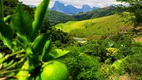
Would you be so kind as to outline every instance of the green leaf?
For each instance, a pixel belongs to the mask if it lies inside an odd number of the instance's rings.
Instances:
[[[51,49],[51,40],[47,40],[49,41],[46,41],[45,45],[44,45],[41,58],[43,61],[47,61],[46,55],[47,56]]]
[[[32,44],[34,44],[32,46],[32,50],[34,54],[41,54],[44,46],[49,37],[49,34],[47,33],[43,34],[42,34],[37,37]]]
[[[0,38],[3,42],[5,46],[6,45],[8,48],[12,49],[11,40],[12,42],[14,32],[13,31],[11,27],[9,25],[5,24],[4,20],[0,19],[0,35],[1,33]]]
[[[38,6],[35,11],[35,13],[34,18],[35,16],[33,23],[32,22],[33,32],[33,36],[32,34],[33,38],[34,36],[33,41],[35,38],[39,33],[40,28],[44,19],[46,12],[48,8],[49,2],[51,0],[43,0]]]
[[[55,59],[63,56],[69,53],[69,51],[68,50],[58,49],[54,49],[56,50],[51,50],[47,56],[46,57],[47,60]]]
[[[12,16],[10,15],[9,15],[4,18],[4,22],[9,22],[11,20]]]
[[[13,40],[12,42],[12,46],[13,52],[15,52],[19,50],[20,50],[21,47],[16,46],[18,45],[16,41],[17,40]]]
[[[10,40],[6,38],[2,37],[3,44],[7,46],[8,48],[12,50],[12,44]]]
[[[12,29],[9,25],[5,24],[5,22],[4,21],[0,19],[0,31],[2,36],[10,40],[12,40],[13,36],[14,33]]]
[[[21,34],[17,33],[18,39],[19,39],[21,43],[25,43],[26,46],[29,42],[29,39],[28,41],[27,36],[19,35]]]
[[[28,40],[29,39],[31,38],[32,30],[32,19],[30,15],[26,10],[25,12],[22,6],[22,3],[20,3],[17,8],[16,12],[13,14],[11,22],[11,27],[19,33],[19,35],[23,36],[27,36]]]

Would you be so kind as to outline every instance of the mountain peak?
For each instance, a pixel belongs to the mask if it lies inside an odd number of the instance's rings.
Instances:
[[[53,7],[56,6],[66,6],[64,4],[58,1],[56,1]]]
[[[87,12],[91,10],[94,10],[94,8],[92,8],[88,5],[84,4],[86,5],[83,5],[81,9],[79,8],[74,7],[73,5],[69,5],[65,6],[66,5],[60,2],[61,1],[56,1],[54,5],[54,6],[50,9],[53,10],[61,12],[68,14],[75,14],[81,12]],[[95,9],[96,9],[96,8],[95,7]]]
[[[89,5],[85,4],[81,7],[84,8],[82,7],[86,8],[85,7],[91,8]]]
[[[82,6],[82,8],[83,12],[87,12],[91,10],[92,10],[90,6],[85,4],[85,5]]]
[[[65,12],[62,10],[65,10],[65,5],[62,3],[58,1],[57,0],[51,10],[59,11],[60,12]]]
[[[55,1],[55,4],[63,4],[61,2],[57,1]]]

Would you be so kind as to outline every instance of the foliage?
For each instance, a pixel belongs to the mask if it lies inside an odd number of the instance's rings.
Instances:
[[[134,27],[135,27],[142,24],[142,20],[141,22],[142,18],[142,1],[140,0],[116,0],[119,1],[124,2],[129,4],[129,7],[128,5],[127,10],[135,16],[135,18],[133,22],[134,23]]]
[[[107,38],[103,40],[98,40],[90,41],[86,44],[88,45],[83,46],[85,47],[83,48],[87,50],[83,51],[87,54],[100,57],[101,61],[104,62],[110,60],[111,63],[115,61],[116,60],[123,58],[124,56],[121,50],[120,49],[119,51],[120,47],[118,47],[120,43],[118,44],[114,41],[110,39],[107,39]]]
[[[119,49],[115,48],[106,48],[107,51],[106,56],[111,58],[115,60],[117,60],[123,58],[124,58],[124,56]]]
[[[81,70],[79,75],[77,77],[78,80],[87,80],[85,79],[91,80],[95,79],[96,80],[105,80],[104,74],[103,73],[99,71],[100,67],[100,65],[98,61],[96,60],[98,59],[93,58],[93,57],[81,54],[80,55],[78,58],[78,60],[80,67]]]
[[[131,24],[134,22],[135,16],[129,12],[124,12],[120,14],[123,18],[123,21],[128,24],[132,23]]]
[[[120,59],[115,61],[110,67],[109,70],[111,74],[113,74],[117,73],[121,75],[123,75],[126,71],[125,70],[125,66],[123,65],[125,57],[124,59]]]
[[[97,56],[100,57],[101,61],[103,62],[106,58],[106,46],[104,45],[103,44],[101,40],[97,41],[98,40],[93,40],[95,41],[91,41],[87,43],[89,44],[83,47],[87,50],[84,51],[85,53],[93,56]]]
[[[125,65],[126,70],[130,73],[133,73],[137,75],[142,75],[142,71],[141,73],[142,69],[142,61],[141,63],[142,59],[142,56],[141,58],[142,54],[140,53],[135,53],[135,54],[128,56],[125,61],[123,65]],[[139,48],[139,50],[140,50],[140,49]]]
[[[29,78],[30,79],[41,78],[40,75],[45,68],[43,66],[51,60],[58,60],[66,64],[69,70],[70,76],[70,80],[106,80],[110,76],[117,74],[123,75],[126,72],[138,75],[137,79],[141,79],[142,72],[142,67],[141,63],[142,59],[142,45],[139,43],[135,43],[131,40],[133,40],[133,35],[128,33],[122,33],[131,28],[125,26],[134,21],[135,22],[140,22],[141,16],[141,12],[140,6],[134,6],[134,4],[128,1],[132,1],[124,0],[132,5],[129,6],[132,11],[124,13],[122,9],[118,9],[122,14],[121,16],[115,15],[110,14],[115,14],[116,7],[111,6],[106,8],[99,9],[85,13],[81,13],[74,15],[66,15],[62,13],[53,11],[45,12],[47,3],[42,3],[36,8],[35,13],[35,17],[33,18],[34,14],[33,9],[21,4],[16,1],[11,4],[12,0],[5,0],[4,5],[5,13],[0,13],[0,40],[3,40],[0,43],[0,73],[1,71],[0,77],[3,77],[7,79],[12,78],[25,79]],[[69,35],[80,37],[87,37],[87,42],[85,43],[72,42]],[[13,15],[15,7],[17,3],[19,4],[17,9]],[[0,12],[3,12],[3,5],[0,5]],[[59,23],[61,23],[54,27],[58,29],[56,29],[50,26]],[[100,18],[94,19],[89,19],[91,18],[102,17],[100,16],[107,16]],[[50,46],[54,46],[54,48],[62,48],[60,49],[54,49]],[[51,38],[53,41],[53,45],[51,45]],[[136,11],[131,9],[136,7]],[[44,19],[44,14],[47,18],[49,19]],[[124,22],[128,20],[128,24]],[[56,69],[61,70],[57,66]],[[7,12],[5,9],[10,9]],[[56,67],[51,65],[51,68]],[[47,16],[46,13],[50,13]],[[10,13],[13,16],[9,16]],[[122,16],[127,18],[121,18]],[[83,20],[88,18],[89,20]],[[74,21],[68,21],[72,19]],[[76,21],[78,20],[82,20],[84,21]],[[24,9],[29,11],[24,11]],[[64,24],[64,22],[68,22]],[[105,15],[112,15],[108,16]],[[97,40],[90,40],[95,39]],[[67,55],[65,54],[70,53]],[[43,71],[48,72],[49,71]]]
[[[50,33],[52,33],[51,39],[52,38],[53,41],[59,40],[60,42],[64,44],[68,42],[69,41],[69,37],[68,34],[58,29],[59,30],[54,30]]]
[[[105,76],[104,75],[100,70],[100,64],[97,58],[96,58],[92,56],[91,56],[81,53],[78,55],[76,53],[72,52],[71,51],[69,55],[68,53],[68,55],[65,59],[61,59],[63,63],[65,63],[67,66],[70,72],[71,80],[105,80]]]
[[[68,15],[63,13],[51,10],[49,10],[48,14],[46,16],[48,19],[51,26],[52,24],[52,26],[57,24],[60,23],[65,23],[65,22],[74,20],[75,19],[71,16],[73,15]]]
[[[74,43],[74,45],[68,45],[67,49],[70,49],[70,53],[68,55],[67,54],[65,59],[61,59],[63,63],[65,63],[67,66],[70,72],[71,76],[70,75],[70,80],[94,80],[92,79],[99,80],[104,80],[110,76],[117,74],[122,75],[126,73],[127,72],[131,74],[136,74],[137,76],[141,75],[141,60],[142,46],[138,43],[136,43],[132,42],[133,36],[130,37],[130,35],[124,34],[118,34],[116,35],[112,35],[112,37],[110,38],[106,38],[102,40],[90,40],[85,43]],[[95,68],[96,68],[99,63],[100,66],[99,68],[98,66],[98,70],[95,71]],[[100,62],[98,63],[96,62],[95,59],[98,61]],[[103,64],[100,65],[100,63],[101,63]],[[99,78],[96,77],[99,76]],[[95,67],[92,66],[97,66]],[[104,67],[107,66],[106,68]],[[105,77],[104,75],[105,73]]]
[[[10,54],[2,53],[0,59],[0,65],[2,66],[0,70],[1,73],[0,76],[1,77],[5,79],[14,78],[16,78],[20,80],[34,79],[41,73],[44,68],[44,67],[41,66],[46,62],[60,57],[63,56],[69,52],[67,51],[63,52],[62,50],[57,50],[50,52],[51,48],[51,41],[49,37],[51,33],[47,32],[40,34],[40,28],[44,19],[49,2],[49,0],[43,0],[38,6],[35,11],[34,20],[33,22],[32,18],[28,12],[24,10],[24,9],[21,2],[19,3],[18,4],[17,8],[13,15],[9,18],[10,17],[4,19],[4,17],[3,12],[4,14],[3,7],[3,0],[1,0],[0,3],[0,13],[1,11],[0,18],[0,38],[5,46],[7,46],[12,51]],[[50,60],[49,58],[50,55]]]
[[[5,17],[9,15],[12,15],[13,14],[15,10],[17,5],[18,5],[18,0],[4,0],[4,15]],[[29,7],[30,6],[26,6],[28,5],[23,4],[25,10],[27,10],[32,17],[33,19],[34,15],[34,9]]]
[[[44,19],[42,26],[40,28],[40,33],[52,32],[52,27],[47,19]]]
[[[4,0],[4,16],[11,15],[14,13],[14,9],[16,9],[16,7],[18,4],[18,0]]]
[[[60,13],[58,12],[49,10],[48,12],[49,13],[45,15],[50,17],[45,18],[41,27],[40,28],[40,33],[52,32],[51,33],[51,38],[54,43],[58,43],[57,42],[65,44],[69,41],[69,37],[68,34],[54,28],[52,28],[51,24],[55,22],[49,22],[53,19],[55,19],[54,21],[62,21],[54,18],[56,17],[54,16],[57,14],[56,18],[57,16],[59,18]],[[4,0],[4,15],[7,16],[8,15],[12,15],[13,14],[15,10],[13,10],[17,8],[16,7],[18,4],[18,0],[12,1],[14,0]],[[28,12],[31,16],[33,20],[34,18],[34,11],[35,9],[28,6],[29,5],[22,4],[24,8],[24,10],[28,11]],[[66,16],[61,16],[62,20],[63,20],[67,20],[67,21],[71,19],[69,19],[68,20],[66,19],[65,18],[65,17]],[[63,38],[58,38],[61,36]],[[65,15],[63,13],[60,14]],[[8,6],[9,9],[7,9]],[[62,18],[63,17],[64,17],[64,19]],[[58,36],[55,35],[60,35]],[[52,17],[53,15],[53,18]]]

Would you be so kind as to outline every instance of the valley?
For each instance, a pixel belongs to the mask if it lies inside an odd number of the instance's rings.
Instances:
[[[96,7],[97,3],[92,0],[93,4],[91,5],[88,0],[83,0],[87,2],[77,5],[81,8],[76,8],[75,4],[79,4],[72,0],[69,4],[68,0],[51,0],[52,6],[53,7],[49,8],[50,4],[50,0],[44,0],[37,6],[32,4],[28,5],[22,3],[17,0],[0,0],[0,80],[49,80],[142,80],[142,5],[140,0],[117,0],[112,2],[112,0],[97,0],[103,7],[102,8]],[[125,5],[119,4],[118,5],[119,1],[124,2],[130,5]],[[79,2],[81,0],[76,0]],[[132,3],[135,2],[135,4]]]

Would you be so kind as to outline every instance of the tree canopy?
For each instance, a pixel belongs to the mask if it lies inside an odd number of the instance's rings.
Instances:
[[[131,12],[135,17],[135,18],[133,22],[134,23],[134,27],[141,25],[142,25],[142,0],[116,0],[119,1],[124,2],[129,4],[128,8],[127,6],[127,11]]]

